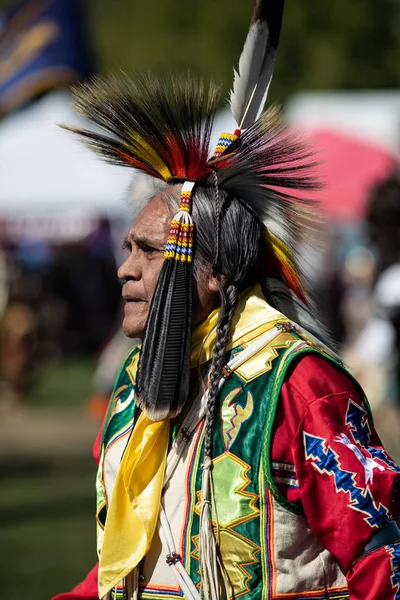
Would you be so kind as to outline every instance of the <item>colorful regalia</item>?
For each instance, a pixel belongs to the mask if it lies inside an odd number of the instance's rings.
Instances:
[[[231,109],[239,128],[233,133],[222,135],[215,153],[210,155],[209,142],[219,95],[214,84],[207,89],[193,78],[98,79],[76,90],[77,108],[112,136],[83,130],[77,132],[89,146],[111,162],[137,169],[166,183],[168,200],[179,198],[179,209],[171,223],[164,261],[150,307],[142,342],[130,351],[121,366],[99,442],[99,468],[97,480],[98,568],[73,593],[59,596],[58,600],[91,598],[132,600],[138,598],[204,600],[239,598],[274,600],[337,599],[363,600],[400,598],[400,532],[394,520],[397,483],[400,471],[380,445],[363,392],[342,365],[316,319],[302,281],[297,254],[298,241],[316,225],[314,212],[304,193],[316,187],[312,175],[313,159],[307,147],[288,131],[275,107],[262,112],[272,75],[282,19],[283,1],[258,0],[231,93]],[[220,303],[192,332],[192,293],[205,245],[211,244],[206,266],[219,285]],[[207,219],[212,221],[211,234],[204,240]],[[250,231],[244,242],[240,234]]]

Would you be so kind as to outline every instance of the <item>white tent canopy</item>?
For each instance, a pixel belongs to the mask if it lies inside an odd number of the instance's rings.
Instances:
[[[132,176],[132,171],[121,167],[107,166],[97,157],[75,140],[73,135],[60,128],[58,124],[67,124],[79,126],[88,126],[84,119],[77,115],[70,104],[70,97],[66,91],[58,91],[48,95],[38,102],[27,108],[9,116],[0,123],[0,218],[21,221],[34,218],[41,220],[64,219],[77,222],[81,216],[85,220],[103,215],[124,215],[128,209],[125,198]]]

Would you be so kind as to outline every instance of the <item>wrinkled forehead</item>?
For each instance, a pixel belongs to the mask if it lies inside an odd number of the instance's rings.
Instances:
[[[166,244],[170,228],[171,218],[162,198],[162,193],[159,193],[146,204],[137,214],[129,231],[128,240],[138,242],[138,240],[145,242],[147,245],[159,250],[163,249]]]

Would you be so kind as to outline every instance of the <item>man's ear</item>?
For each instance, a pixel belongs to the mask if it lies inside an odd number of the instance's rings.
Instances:
[[[226,287],[227,283],[227,279],[225,275],[217,275],[216,277],[212,277],[212,275],[208,280],[208,290],[213,293],[218,293],[221,287],[224,289]]]

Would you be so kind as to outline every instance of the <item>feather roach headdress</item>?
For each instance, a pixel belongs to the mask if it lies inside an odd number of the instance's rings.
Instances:
[[[216,186],[240,202],[265,225],[265,235],[281,277],[300,298],[305,299],[291,244],[297,234],[312,218],[307,201],[298,197],[294,191],[315,187],[309,170],[313,165],[308,149],[285,128],[278,110],[272,107],[261,115],[272,76],[282,20],[283,0],[257,0],[249,31],[235,76],[229,103],[239,128],[232,134],[222,134],[214,153],[210,148],[210,137],[219,100],[219,88],[212,83],[207,89],[197,78],[172,76],[167,78],[140,75],[134,79],[109,77],[96,79],[75,89],[76,106],[81,113],[96,123],[105,133],[69,128],[82,138],[86,144],[111,163],[134,168],[170,184],[182,183],[180,209],[172,222],[163,265],[147,321],[137,379],[137,401],[151,418],[158,419],[179,414],[188,394],[190,362],[193,240],[195,226],[191,218],[191,202],[197,186]],[[217,258],[214,267],[218,272]]]

